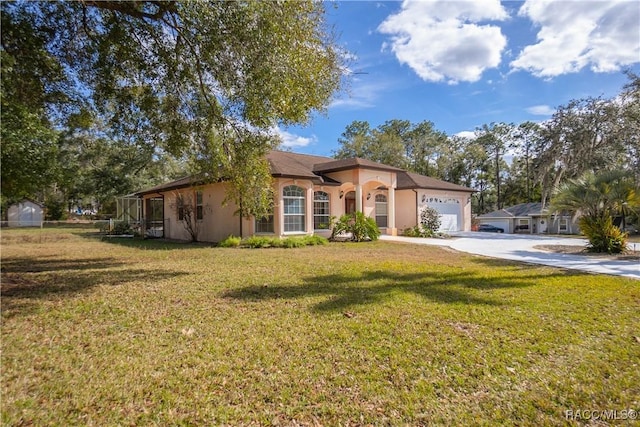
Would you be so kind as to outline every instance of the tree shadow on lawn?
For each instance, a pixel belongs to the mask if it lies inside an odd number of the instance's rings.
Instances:
[[[36,299],[44,300],[70,296],[85,292],[98,285],[116,286],[138,281],[152,283],[165,279],[187,274],[183,272],[150,270],[125,268],[119,268],[127,263],[110,258],[86,258],[78,259],[38,258],[25,257],[2,259],[2,279],[0,285],[0,305],[4,319],[20,314],[29,314],[36,305]]]
[[[324,296],[328,299],[313,306],[311,311],[320,312],[342,311],[357,306],[376,304],[388,299],[398,292],[406,292],[415,294],[431,301],[454,304],[492,305],[497,306],[504,304],[498,298],[482,295],[477,291],[487,291],[510,288],[523,288],[539,284],[540,276],[513,275],[497,278],[479,276],[473,272],[429,273],[416,273],[408,274],[380,271],[372,271],[356,275],[334,274],[310,277],[304,285],[274,285],[250,286],[222,293],[222,297],[253,301],[276,299],[296,299],[314,296]]]
[[[97,235],[95,234],[91,235],[87,234],[81,236],[85,238],[95,240],[100,240],[101,242],[124,247],[145,250],[170,250],[183,249],[206,248],[212,248],[217,246],[216,244],[207,242],[194,242],[179,240],[173,240],[161,238],[145,238],[135,237],[131,238],[111,237],[107,237],[103,234]]]

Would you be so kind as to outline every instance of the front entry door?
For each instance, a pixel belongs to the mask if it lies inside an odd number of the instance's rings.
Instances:
[[[347,199],[346,202],[346,211],[345,209],[346,214],[351,214],[355,212],[356,210],[356,206],[355,199]]]
[[[346,214],[350,214],[355,213],[356,209],[356,205],[355,192],[351,191],[352,192],[347,193],[345,197],[345,212]]]

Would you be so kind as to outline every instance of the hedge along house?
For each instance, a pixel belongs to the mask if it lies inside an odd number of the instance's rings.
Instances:
[[[401,169],[360,158],[336,159],[318,156],[271,150],[267,155],[274,181],[275,200],[273,214],[263,218],[241,218],[234,213],[239,209],[233,203],[223,204],[227,183],[221,182],[200,185],[191,178],[185,178],[135,193],[142,201],[143,217],[147,236],[187,240],[191,237],[185,226],[185,213],[180,207],[180,199],[193,202],[199,241],[219,242],[230,235],[245,237],[258,234],[281,236],[311,234],[330,235],[331,218],[358,211],[375,219],[383,234],[396,235],[399,230],[417,226],[420,211],[426,206],[435,207],[441,214],[444,229],[448,231],[471,230],[471,189],[424,176],[407,172]]]

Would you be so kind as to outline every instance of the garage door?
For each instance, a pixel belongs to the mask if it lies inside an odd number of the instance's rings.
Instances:
[[[452,198],[448,198],[428,197],[426,201],[426,205],[438,211],[440,215],[441,223],[439,231],[445,232],[458,231],[462,230],[462,214],[460,201]]]
[[[487,224],[503,229],[505,233],[510,233],[511,231],[509,225],[509,221],[503,220],[490,220],[482,219],[480,224]]]

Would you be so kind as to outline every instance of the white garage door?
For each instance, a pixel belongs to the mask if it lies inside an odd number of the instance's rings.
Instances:
[[[439,231],[445,232],[458,231],[462,230],[462,217],[461,204],[458,199],[448,198],[428,197],[426,201],[426,205],[437,210],[440,214],[441,223]]]

